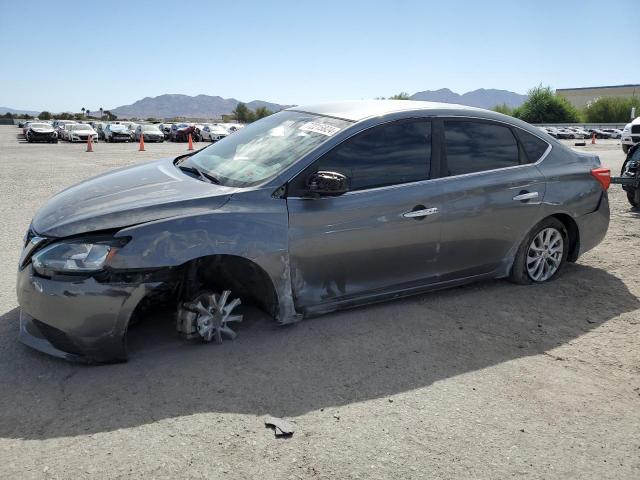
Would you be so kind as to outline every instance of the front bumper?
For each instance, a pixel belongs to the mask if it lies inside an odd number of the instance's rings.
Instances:
[[[106,362],[125,361],[127,357],[126,346],[126,332],[132,313],[142,298],[161,283],[127,284],[123,283],[113,284],[100,283],[92,278],[59,281],[42,278],[35,274],[30,264],[18,272],[17,285],[17,296],[21,308],[19,339],[28,346],[55,356],[72,360],[80,360],[90,362]]]

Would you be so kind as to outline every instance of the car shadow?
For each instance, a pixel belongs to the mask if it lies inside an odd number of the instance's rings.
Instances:
[[[580,265],[568,265],[563,275],[553,283],[522,287],[503,281],[485,282],[327,315],[286,327],[278,327],[256,312],[250,312],[240,326],[238,339],[218,345],[186,342],[175,334],[169,313],[153,316],[131,331],[130,340],[131,359],[128,363],[102,366],[84,366],[49,357],[25,347],[16,340],[18,309],[3,314],[0,324],[0,382],[4,388],[0,400],[0,438],[41,439],[89,434],[139,426],[160,420],[207,412],[217,412],[294,417],[314,410],[378,398],[427,386],[437,381],[523,357],[542,354],[575,339],[622,313],[639,309],[640,303],[619,278],[601,269]]]

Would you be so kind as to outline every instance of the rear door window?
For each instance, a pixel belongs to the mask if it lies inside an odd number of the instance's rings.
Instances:
[[[547,142],[532,134],[523,130],[516,129],[516,133],[522,145],[526,155],[526,161],[522,163],[536,163],[544,154],[550,145]]]
[[[492,123],[469,120],[459,120],[455,119],[444,121],[445,132],[446,168],[444,176],[452,176],[516,166],[520,164],[518,143],[511,129],[507,126]]]

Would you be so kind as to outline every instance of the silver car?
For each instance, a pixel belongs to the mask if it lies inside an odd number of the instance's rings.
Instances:
[[[185,338],[219,342],[235,335],[232,327],[243,318],[240,303],[257,305],[282,325],[313,315],[485,279],[508,278],[521,285],[555,280],[566,262],[571,262],[603,240],[609,224],[609,172],[595,155],[574,151],[527,123],[490,111],[448,104],[381,100],[293,107],[258,121],[195,153],[120,169],[70,187],[48,201],[36,215],[26,236],[17,279],[22,341],[35,348],[65,358],[102,362],[127,359],[126,336],[131,322],[160,301],[175,313],[176,328]]]

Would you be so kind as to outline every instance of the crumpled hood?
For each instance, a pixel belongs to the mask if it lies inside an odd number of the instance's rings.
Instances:
[[[181,172],[173,164],[173,159],[161,160],[116,170],[82,182],[59,193],[49,200],[37,213],[32,222],[32,228],[39,235],[54,237],[65,237],[95,231],[119,228],[174,216],[198,213],[214,210],[225,204],[236,189],[212,184],[198,180]]]

